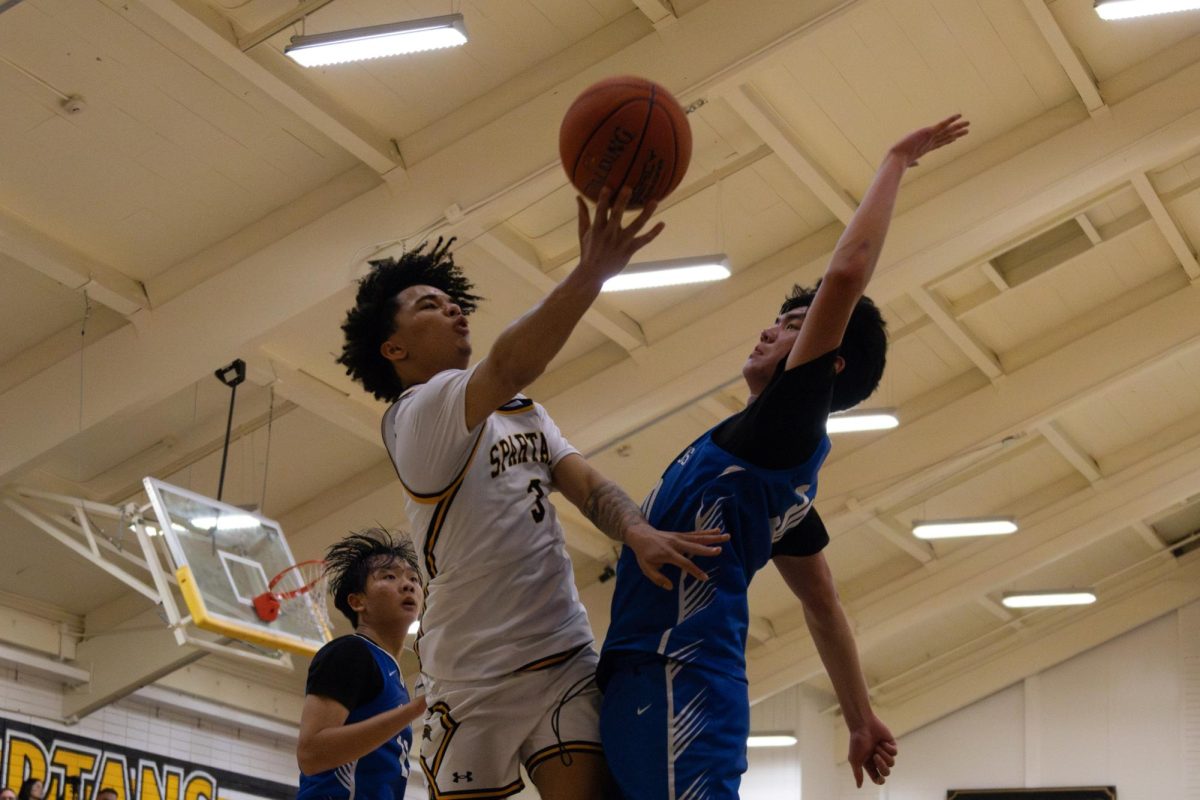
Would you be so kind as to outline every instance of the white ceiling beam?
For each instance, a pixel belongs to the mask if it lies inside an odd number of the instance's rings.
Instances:
[[[0,663],[13,667],[20,671],[75,685],[87,683],[91,677],[88,671],[53,658],[34,653],[0,642]]]
[[[1009,290],[1011,286],[1002,274],[996,268],[992,261],[988,260],[981,263],[979,268],[991,283],[1001,292]]]
[[[236,46],[172,0],[139,0],[143,6],[191,40],[227,67],[232,69],[260,90],[381,175],[393,173],[392,179],[404,172],[394,156],[394,148],[376,133],[363,131],[323,109],[244,53]]]
[[[1015,618],[1014,614],[1002,605],[987,597],[981,597],[976,601],[980,606],[997,618],[1006,623],[1012,622]]]
[[[1152,553],[1157,554],[1158,559],[1164,561],[1171,561],[1175,558],[1172,553],[1172,547],[1167,545],[1155,532],[1152,527],[1143,520],[1136,520],[1128,526],[1142,539]]]
[[[272,692],[254,684],[245,691],[230,691],[227,686],[222,693],[212,696],[220,698],[219,702],[198,697],[189,692],[163,688],[164,681],[160,680],[157,684],[141,688],[131,695],[132,700],[142,702],[158,708],[163,708],[245,730],[250,730],[287,740],[298,740],[298,725],[279,722],[245,710],[245,702],[258,699]]]
[[[952,712],[1171,612],[1200,599],[1200,559],[1165,573],[1161,580],[1134,593],[1116,600],[1102,599],[1086,612],[1071,615],[1068,624],[1050,624],[1025,630],[1013,646],[949,677],[940,677],[935,686],[902,701],[889,703],[886,697],[877,702],[875,709],[896,736],[901,736]]]
[[[9,211],[0,208],[0,253],[68,288],[86,295],[91,299],[125,316],[130,316],[150,306],[143,285],[114,268],[87,256],[43,233]]]
[[[804,151],[787,123],[754,86],[747,83],[736,87],[725,95],[727,101],[749,127],[761,138],[828,210],[844,224],[848,224],[858,205],[817,161]]]
[[[678,18],[671,0],[633,0],[638,8],[656,28],[674,21]]]
[[[1080,213],[1075,215],[1074,219],[1089,240],[1093,246],[1102,244],[1103,238],[1086,213]]]
[[[247,358],[247,362],[253,371],[249,376],[257,382],[273,387],[280,397],[328,421],[362,440],[375,445],[381,445],[380,419],[387,405],[376,401],[364,391],[352,396],[299,369],[277,354],[267,344],[259,348],[260,356]]]
[[[1054,449],[1091,483],[1096,483],[1102,479],[1103,475],[1097,462],[1085,451],[1053,420],[1048,420],[1037,426],[1037,430]]]
[[[908,532],[898,530],[890,523],[882,519],[875,513],[851,497],[846,504],[848,510],[858,515],[865,515],[864,523],[873,531],[902,551],[924,565],[934,560],[935,556],[933,549],[928,543],[915,538]]]
[[[304,0],[299,5],[283,13],[256,29],[237,39],[237,47],[244,52],[263,42],[289,27],[304,20],[307,16],[329,4],[333,0]]]
[[[857,598],[843,598],[843,603],[858,623],[855,632],[860,649],[868,653],[872,647],[960,606],[1005,587],[1022,576],[1072,554],[1194,494],[1200,474],[1200,436],[1193,436],[1177,445],[1114,474],[1105,492],[1096,492],[1089,486],[1024,519],[1020,534],[963,548],[938,562],[940,569],[919,571]],[[748,672],[756,697],[763,697],[820,674],[822,665],[810,638],[801,627],[780,633],[782,647],[749,659]]]
[[[276,515],[281,528],[292,542],[293,535],[312,527],[333,515],[354,508],[359,501],[379,491],[397,488],[399,484],[395,469],[390,459],[383,453],[381,448],[380,460],[340,482],[326,488],[299,504]],[[314,552],[304,555],[294,552],[296,558],[316,557]],[[365,521],[371,518],[364,513],[361,517]]]
[[[1023,0],[1025,6],[1057,59],[1091,115],[1095,117],[1103,114],[1107,109],[1092,71],[1069,41],[1046,4],[1044,0]]]
[[[558,283],[554,278],[542,271],[533,254],[489,231],[477,231],[469,234],[470,246],[478,247],[515,275],[531,285],[542,295],[549,293]],[[583,322],[595,329],[630,353],[646,346],[646,340],[643,332],[633,319],[612,308],[601,298],[596,301],[584,315]]]
[[[1144,172],[1140,172],[1132,178],[1132,184],[1139,197],[1149,212],[1155,224],[1165,239],[1191,281],[1200,280],[1200,264],[1181,230],[1173,219]]]
[[[1003,369],[995,353],[982,344],[975,336],[955,319],[952,313],[942,301],[931,292],[921,287],[911,291],[909,295],[933,322],[969,360],[991,380],[995,381],[1004,375]]]
[[[281,720],[292,725],[279,725],[281,734],[295,738],[294,724],[299,721],[304,696],[282,691],[263,682],[236,675],[221,668],[222,660],[211,658],[185,667],[157,681],[153,686],[175,693],[183,693],[199,698],[211,698],[217,707],[227,710],[231,707],[259,718],[261,722]],[[149,697],[139,691],[140,697],[155,698],[157,693],[151,693]],[[266,673],[259,668],[253,667],[254,673]]]
[[[1138,520],[1133,522],[1130,526],[1138,535],[1153,551],[1157,552],[1162,550],[1165,544],[1144,520]]]
[[[62,717],[64,721],[74,722],[201,658],[206,652],[198,647],[178,644],[174,634],[156,608],[147,610],[124,626],[84,640],[78,645],[76,660],[78,665],[91,671],[89,682],[65,693],[62,699]]]

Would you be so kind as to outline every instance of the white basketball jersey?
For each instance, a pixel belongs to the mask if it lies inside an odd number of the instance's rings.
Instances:
[[[445,370],[426,383],[408,389],[383,417],[383,438],[406,492],[406,508],[428,593],[418,644],[422,672],[438,680],[472,680],[552,666],[592,640],[591,628],[576,589],[562,531],[548,497],[553,487],[552,470],[561,458],[575,452],[542,407],[521,395],[504,405],[473,430],[465,428],[465,392],[472,370]]]

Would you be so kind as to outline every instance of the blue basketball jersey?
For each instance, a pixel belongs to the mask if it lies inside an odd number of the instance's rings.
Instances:
[[[398,735],[359,759],[329,770],[309,776],[301,773],[297,800],[323,800],[327,798],[347,798],[351,800],[400,800],[404,797],[409,773],[409,754],[412,743],[412,729],[407,725]],[[383,679],[383,690],[369,701],[351,710],[344,724],[350,724],[370,718],[408,703],[409,696],[400,674],[399,666],[392,655],[365,637],[360,637],[366,642]],[[353,676],[347,676],[347,680],[354,680]]]
[[[831,443],[826,435],[805,462],[789,469],[764,469],[731,454],[712,442],[713,428],[680,453],[643,504],[643,514],[658,530],[683,532],[716,527],[730,534],[719,556],[695,558],[694,562],[710,576],[707,582],[699,581],[675,567],[662,568],[675,586],[669,593],[654,585],[641,573],[631,548],[624,548],[618,563],[610,626],[602,651],[602,676],[616,654],[651,654],[740,677],[744,675],[748,613],[747,590],[752,576],[770,559],[773,544],[805,518],[817,493],[817,474],[829,451]]]

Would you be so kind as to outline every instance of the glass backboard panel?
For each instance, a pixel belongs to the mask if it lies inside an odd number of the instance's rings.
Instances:
[[[328,632],[314,604],[326,598],[305,594],[303,602],[287,604],[273,622],[264,621],[256,614],[252,598],[267,591],[268,581],[295,562],[278,523],[258,515],[152,478],[145,478],[144,483],[171,556],[183,598],[197,627],[235,638],[304,655],[314,654],[328,639]]]

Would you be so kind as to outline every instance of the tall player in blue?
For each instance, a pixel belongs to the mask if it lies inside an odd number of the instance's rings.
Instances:
[[[681,530],[720,527],[732,536],[719,556],[694,559],[711,579],[703,583],[673,567],[653,582],[638,567],[635,554],[625,548],[618,564],[611,625],[602,651],[599,675],[602,690],[601,736],[608,763],[626,799],[736,798],[746,761],[749,709],[745,663],[748,585],[754,573],[771,559],[803,605],[807,624],[835,689],[850,736],[849,760],[859,787],[865,772],[880,785],[891,771],[897,751],[894,737],[871,709],[853,637],[822,552],[829,538],[813,506],[820,468],[831,447],[824,428],[829,413],[858,405],[874,391],[884,370],[886,327],[877,307],[864,294],[881,251],[903,173],[926,154],[967,134],[969,125],[957,115],[906,136],[892,147],[836,248],[827,271],[815,290],[795,288],[742,367],[751,398],[747,407],[704,434],[675,458],[642,506],[649,523],[660,530]]]

